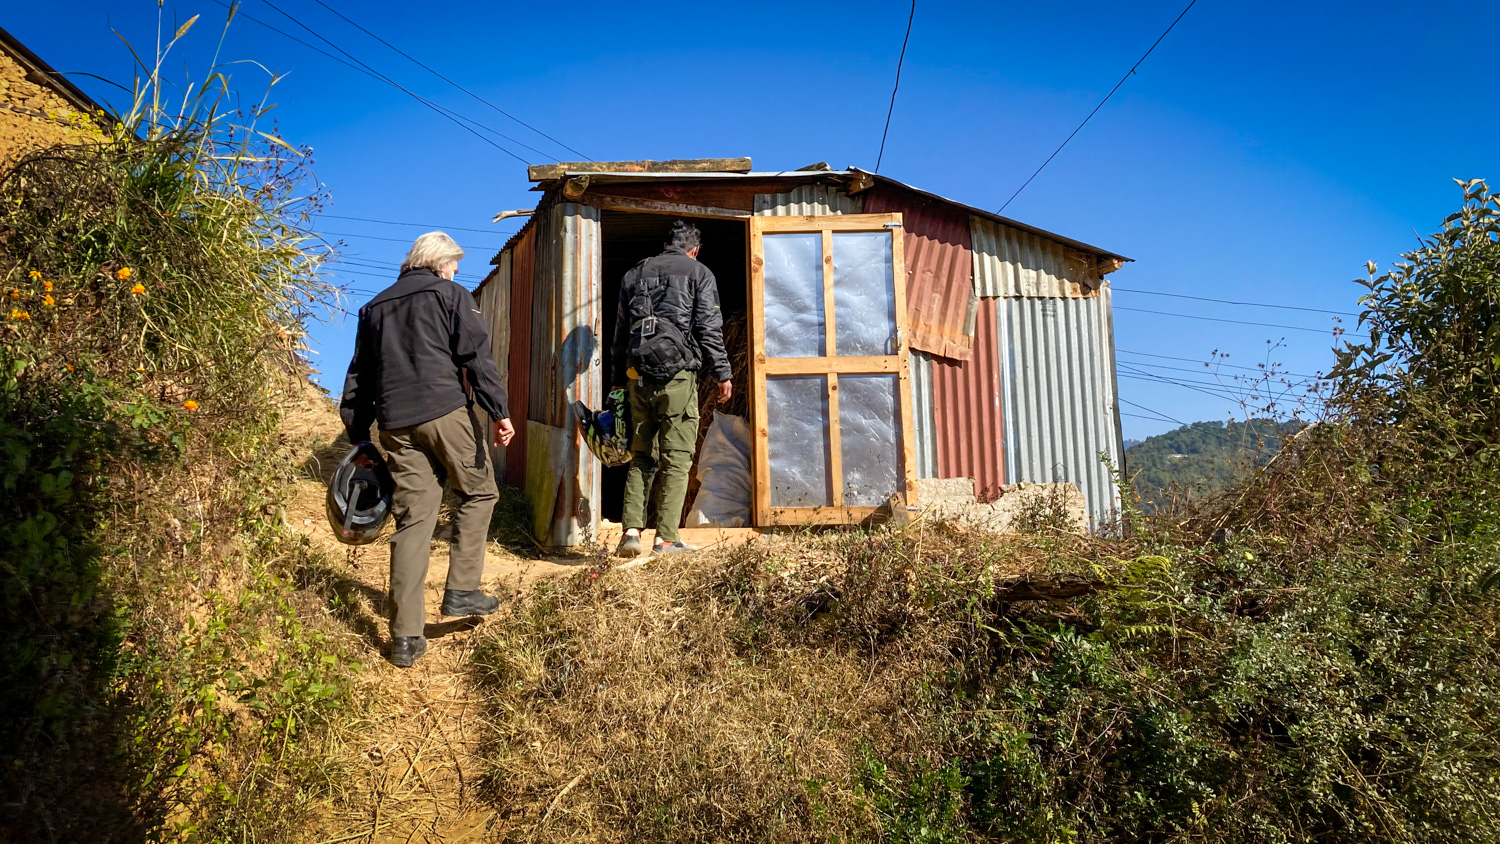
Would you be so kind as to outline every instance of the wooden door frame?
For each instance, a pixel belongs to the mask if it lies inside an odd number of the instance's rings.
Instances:
[[[916,464],[910,374],[903,222],[900,212],[875,214],[835,215],[758,216],[749,219],[748,262],[749,296],[747,312],[751,343],[752,431],[753,506],[757,526],[860,523],[876,513],[880,508],[844,506],[841,440],[837,395],[839,374],[897,374],[901,468],[904,490],[896,492],[909,504],[916,503]],[[766,378],[770,376],[800,374],[824,376],[829,423],[828,443],[831,505],[807,508],[772,508],[770,496],[769,436]],[[765,351],[763,234],[818,233],[822,238],[825,356],[801,358],[767,358]],[[897,347],[894,355],[859,357],[836,355],[837,328],[834,304],[832,234],[839,232],[886,232],[890,234]]]

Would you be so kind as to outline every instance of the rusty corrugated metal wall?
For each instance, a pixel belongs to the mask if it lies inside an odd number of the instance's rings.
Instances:
[[[1091,259],[1065,245],[1038,235],[978,217],[971,217],[971,233],[974,252],[974,292],[981,297],[1062,297],[1092,295],[1092,288],[1099,284]]]
[[[1005,481],[999,339],[996,300],[986,299],[979,302],[972,356],[969,361],[955,361],[938,358],[932,360],[933,413],[936,444],[938,477],[949,478],[973,477],[977,495],[983,500],[992,500],[999,495],[1001,486]]]
[[[781,216],[851,214],[863,213],[864,202],[862,196],[849,196],[835,186],[818,184],[800,186],[787,193],[767,194],[756,194],[754,202],[756,215]]]
[[[1086,298],[1036,297],[1007,297],[985,301],[1000,303],[997,325],[1003,355],[1002,372],[1007,482],[1074,482],[1086,499],[1091,524],[1096,530],[1116,518],[1119,508],[1119,493],[1103,456],[1117,468],[1122,465],[1122,447],[1118,411],[1112,319],[1108,284],[1104,284],[1099,296]]]
[[[971,354],[976,321],[977,300],[973,292],[974,265],[969,214],[962,209],[930,199],[892,185],[882,183],[866,192],[864,206],[867,213],[900,212],[903,216],[909,339],[911,348],[952,360],[968,360]]]
[[[499,375],[501,386],[510,394],[510,383],[508,375],[510,366],[511,308],[511,276],[513,257],[513,250],[508,249],[501,252],[492,271],[477,290],[476,300],[487,326],[493,359]],[[497,479],[505,479],[508,463],[508,449],[504,447],[492,447],[491,452],[495,464]]]
[[[508,375],[508,386],[512,417],[516,435],[508,449],[505,479],[508,485],[522,489],[525,483],[527,444],[527,421],[530,417],[529,402],[530,391],[532,308],[536,234],[534,226],[528,225],[510,251],[512,256],[511,291],[508,316],[511,324]]]

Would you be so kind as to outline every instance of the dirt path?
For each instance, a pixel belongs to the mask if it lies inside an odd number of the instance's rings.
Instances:
[[[351,743],[341,750],[355,761],[356,781],[346,782],[312,842],[451,842],[484,840],[495,819],[491,809],[477,801],[474,787],[484,770],[477,753],[481,737],[478,700],[462,674],[483,619],[444,620],[437,615],[449,562],[444,525],[435,540],[426,588],[429,650],[411,669],[398,669],[382,658],[388,641],[385,618],[389,555],[385,537],[367,546],[352,548],[338,543],[324,513],[325,477],[348,447],[336,444],[342,428],[332,404],[312,386],[288,416],[285,427],[288,446],[306,455],[302,477],[287,508],[287,522],[336,561],[324,577],[339,601],[333,615],[370,651],[360,681],[360,696],[370,707],[349,732],[362,747]],[[577,573],[585,559],[527,559],[492,542],[487,546],[483,583],[486,590],[502,596],[532,589],[536,583]]]

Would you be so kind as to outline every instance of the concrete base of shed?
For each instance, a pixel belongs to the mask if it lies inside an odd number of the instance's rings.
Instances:
[[[920,479],[918,489],[918,499],[926,519],[1004,534],[1019,532],[1039,522],[1058,520],[1071,531],[1080,534],[1088,533],[1088,523],[1084,496],[1074,483],[1027,483],[1002,485],[998,499],[992,502],[981,502],[976,498],[973,478],[953,479]]]

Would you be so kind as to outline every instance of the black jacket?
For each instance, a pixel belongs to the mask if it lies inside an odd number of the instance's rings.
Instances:
[[[620,288],[619,305],[612,347],[613,384],[626,384],[626,370],[635,363],[628,359],[631,333],[640,322],[652,314],[646,312],[644,295],[649,298],[657,318],[671,321],[685,336],[693,339],[684,370],[697,372],[705,369],[717,381],[731,381],[732,370],[725,348],[722,327],[723,323],[716,281],[710,270],[678,248],[668,246],[661,255],[644,260],[625,274]]]
[[[340,410],[351,442],[369,441],[371,425],[378,419],[381,429],[403,428],[436,419],[467,405],[465,374],[478,404],[495,420],[509,418],[507,397],[494,362],[487,330],[472,295],[463,287],[427,269],[404,270],[397,281],[360,309],[354,355],[348,370]]]

